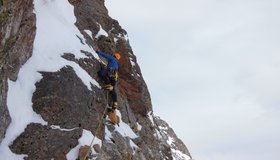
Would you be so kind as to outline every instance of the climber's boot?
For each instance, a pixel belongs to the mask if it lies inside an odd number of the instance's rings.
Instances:
[[[118,126],[120,122],[120,120],[119,116],[116,115],[116,111],[114,110],[110,110],[112,111],[108,112],[108,116],[111,122],[115,125],[117,124]]]
[[[111,84],[107,84],[102,88],[110,91],[114,90],[113,89],[113,86]]]
[[[114,102],[112,106],[112,109],[117,109],[118,107],[118,102]]]

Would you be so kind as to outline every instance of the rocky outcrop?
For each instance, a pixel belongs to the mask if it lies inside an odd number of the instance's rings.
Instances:
[[[43,119],[47,121],[49,125],[59,125],[60,127],[69,129],[79,127],[92,131],[92,133],[97,126],[97,123],[91,123],[103,118],[98,114],[98,110],[100,113],[104,105],[106,106],[102,90],[99,90],[93,87],[95,94],[92,92],[90,92],[80,79],[76,75],[74,70],[70,66],[66,66],[59,71],[55,73],[41,72],[43,79],[36,84],[36,90],[33,95],[33,110],[42,116]]]
[[[76,25],[86,38],[87,42],[93,46],[95,45],[88,35],[83,30],[89,30],[94,34],[91,36],[95,37],[100,29],[101,28],[105,30],[108,34],[108,37],[100,36],[97,41],[99,48],[103,51],[108,53],[117,52],[122,53],[122,57],[120,61],[120,66],[119,75],[121,76],[119,84],[119,93],[122,95],[120,96],[125,98],[132,108],[134,113],[139,114],[145,115],[152,109],[151,104],[150,96],[145,83],[141,75],[141,72],[136,59],[135,55],[134,55],[129,43],[125,38],[127,35],[126,31],[122,29],[118,22],[110,17],[107,10],[104,5],[104,1],[97,1],[85,0],[83,1],[73,0],[72,3],[75,7],[75,13],[77,20]],[[131,62],[133,62],[134,66]]]
[[[7,0],[3,1],[1,0],[0,11],[0,143],[5,133],[5,131],[10,122],[10,117],[7,108],[7,79],[16,80],[20,68],[27,60],[32,54],[33,44],[36,29],[35,24],[35,15],[33,12],[33,5],[32,1],[28,0],[16,0],[18,1]]]
[[[70,153],[80,150],[83,154],[87,152],[88,147],[79,145],[84,142],[85,134],[95,135],[97,139],[101,141],[100,144],[94,144],[88,159],[107,160],[155,160],[164,159],[168,160],[175,159],[188,159],[191,157],[189,151],[180,139],[176,135],[167,123],[152,114],[152,108],[151,99],[136,58],[128,41],[126,31],[120,26],[118,22],[110,17],[104,4],[104,0],[68,0],[73,5],[76,18],[76,25],[83,37],[77,36],[82,44],[88,45],[92,47],[98,46],[102,51],[110,53],[115,52],[120,52],[122,57],[119,63],[120,67],[119,74],[120,77],[116,88],[119,106],[117,113],[121,118],[121,122],[119,126],[111,124],[103,115],[104,108],[111,105],[111,98],[107,92],[103,90],[97,85],[86,86],[73,67],[66,65],[56,72],[39,71],[42,77],[35,85],[36,87],[32,97],[32,108],[47,124],[30,123],[25,129],[12,143],[9,147],[13,153],[27,155],[26,159],[32,160],[43,159],[66,159]],[[3,106],[0,114],[4,116],[5,125],[1,125],[3,131],[0,136],[3,136],[8,123],[8,112],[6,108],[7,78],[15,81],[20,67],[31,55],[32,45],[34,38],[35,29],[34,22],[35,18],[32,12],[32,3],[23,0],[10,3],[16,6],[20,4],[23,6],[16,8],[20,11],[18,15],[11,14],[11,18],[1,29],[1,53],[4,57],[1,62],[1,72],[4,76],[2,88],[3,95],[0,101]],[[102,85],[103,83],[96,72],[105,66],[89,51],[80,50],[84,58],[77,58],[73,52],[61,53],[62,57],[66,60],[80,67],[93,79]],[[9,37],[6,32],[2,32],[2,28],[8,30],[10,23],[11,29]],[[97,35],[102,29],[108,34],[104,35]],[[11,39],[12,43],[8,40],[13,34],[16,39]],[[86,144],[91,144],[88,138]],[[78,158],[78,154],[76,154],[74,159]]]
[[[170,146],[167,148],[169,148],[174,151],[173,152],[171,151],[172,156],[176,158],[178,160],[182,160],[186,158],[181,155],[177,153],[180,152],[184,153],[190,157],[191,159],[192,157],[189,151],[185,145],[177,136],[173,130],[164,120],[160,119],[160,117],[156,116],[155,115],[154,120],[157,129],[159,132],[159,134],[162,144],[164,144],[164,146]]]
[[[66,157],[65,155],[75,146],[78,144],[77,138],[78,140],[82,134],[82,129],[77,129],[70,131],[63,131],[46,126],[43,126],[39,124],[29,124],[25,130],[25,132],[18,137],[10,147],[13,152],[19,154],[24,154],[28,155],[27,160],[44,159],[65,159]]]

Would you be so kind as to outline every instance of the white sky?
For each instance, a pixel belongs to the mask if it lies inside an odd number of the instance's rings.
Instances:
[[[188,147],[196,160],[278,160],[280,144],[280,46],[280,0],[175,0],[171,1],[163,0],[106,0],[106,4],[112,17],[118,20],[123,28],[127,30],[131,44],[136,55],[152,97],[153,106],[156,114],[160,116],[169,123]]]

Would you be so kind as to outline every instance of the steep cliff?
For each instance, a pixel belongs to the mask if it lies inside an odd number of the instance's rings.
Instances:
[[[165,121],[153,115],[150,96],[134,54],[130,46],[126,31],[120,26],[118,22],[109,16],[103,0],[37,0],[33,2],[24,0],[12,1],[5,0],[1,9],[1,53],[1,82],[0,113],[1,117],[0,134],[2,141],[0,147],[0,154],[5,159],[28,159],[32,160],[45,159],[77,159],[79,153],[90,151],[89,159],[110,159],[114,160],[133,159],[137,160],[186,159],[191,159],[190,152]],[[119,126],[111,124],[107,117],[103,118],[104,108],[112,103],[111,97],[101,87],[103,83],[96,73],[106,62],[96,54],[93,49],[96,44],[104,52],[110,53],[117,52],[121,54],[119,74],[120,78],[117,84],[116,90],[118,97],[119,107],[116,114],[122,119]],[[88,150],[86,145],[90,145],[93,139],[92,149]]]

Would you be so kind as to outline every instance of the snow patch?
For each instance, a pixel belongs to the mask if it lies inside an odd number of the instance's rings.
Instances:
[[[91,88],[91,84],[95,85],[96,87],[101,88],[100,84],[94,79],[84,70],[77,64],[73,62],[69,62],[69,60],[67,64],[71,65],[70,64],[71,63],[72,63],[71,67],[72,66],[76,74],[83,82],[87,87],[89,90],[93,90]]]
[[[130,62],[132,66],[132,67],[136,66],[135,61],[134,63],[133,58],[130,57],[129,60],[130,58]]]
[[[119,38],[123,39],[127,41],[129,40],[128,35],[124,35],[120,33],[116,36]]]
[[[76,147],[69,151],[67,155],[66,154],[67,159],[72,160],[73,160],[77,159],[80,147],[83,146],[87,145],[89,146],[92,141],[94,136],[93,135],[90,131],[83,129],[83,133],[81,137],[78,141],[79,143]],[[101,148],[102,144],[102,141],[96,137],[95,137],[94,141],[92,145],[91,147],[90,145],[93,154],[97,154],[92,147],[93,145],[98,144],[99,144]]]
[[[153,126],[154,124],[155,126],[154,120],[152,115],[152,111],[151,110],[148,114],[148,118],[149,118]]]
[[[119,132],[123,137],[129,137],[133,139],[138,137],[133,131],[128,124],[127,124],[122,121],[121,114],[118,110],[116,110],[116,114],[120,117],[120,122],[119,127],[117,126],[116,125],[115,130]]]
[[[97,38],[102,35],[106,36],[107,37],[108,37],[108,33],[104,30],[100,24],[99,23],[100,29],[96,36],[94,37]]]
[[[109,141],[110,142],[111,142],[111,138],[113,138],[112,134],[109,130],[107,126],[105,126],[105,140]]]
[[[156,128],[156,134],[155,132],[154,136],[157,137],[158,140],[162,139],[162,136],[158,130]]]
[[[89,30],[84,30],[91,38],[92,39],[93,39],[92,34],[93,33]]]
[[[142,124],[141,126],[137,121],[137,129],[139,132],[142,128]]]
[[[168,127],[159,126],[159,129],[164,130],[168,130]]]
[[[130,144],[132,151],[133,149],[133,154],[135,154],[135,150],[139,149],[139,148],[130,138]]]
[[[191,158],[187,155],[183,153],[179,150],[178,150],[171,148],[171,151],[173,159],[178,160],[190,160]]]
[[[129,37],[126,33],[126,35],[124,35],[124,39],[127,41],[129,41]]]
[[[167,142],[171,147],[173,143],[174,142],[174,138],[173,138],[169,136]]]
[[[28,73],[24,78],[22,75],[24,73],[20,72],[17,81],[15,82],[8,80],[8,86],[7,104],[10,115],[12,120],[6,132],[5,137],[0,145],[0,151],[1,159],[11,159],[15,160],[19,159],[23,159],[24,155],[17,155],[11,152],[8,146],[25,130],[26,126],[32,122],[35,123],[39,123],[43,125],[47,125],[47,122],[44,121],[41,116],[34,112],[32,108],[32,100],[31,102],[32,95],[35,90],[35,86],[32,82],[37,80],[41,78],[40,73],[35,76],[30,76],[30,78]]]
[[[58,129],[62,131],[68,131],[66,132],[72,131],[78,129],[78,127],[70,129],[66,129],[59,127],[61,126],[54,125],[49,126],[53,129]]]

